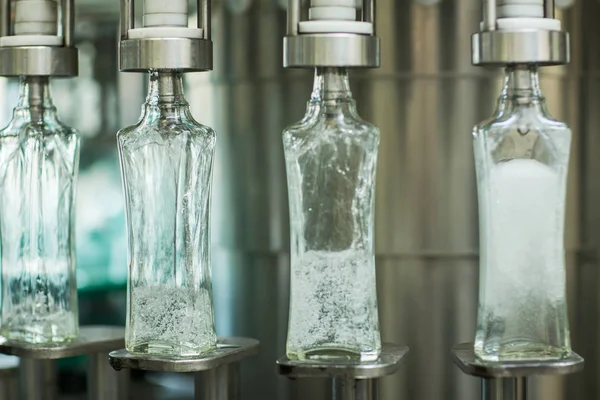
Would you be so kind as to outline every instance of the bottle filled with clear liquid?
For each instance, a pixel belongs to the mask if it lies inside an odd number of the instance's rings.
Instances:
[[[548,114],[539,84],[537,67],[517,66],[507,68],[504,87],[495,116],[474,128],[474,147],[478,185],[480,224],[480,289],[475,351],[478,357],[488,361],[558,359],[570,354],[569,329],[566,308],[566,279],[564,249],[564,231],[566,183],[571,137],[571,132],[565,124],[555,120]]]
[[[291,233],[291,293],[287,348],[287,356],[292,359],[349,359],[376,360],[381,350],[377,305],[373,238],[375,174],[379,140],[379,129],[359,118],[350,90],[347,70],[342,68],[317,68],[313,93],[304,119],[283,132],[289,196]]]
[[[191,115],[188,104],[184,97],[181,73],[164,71],[150,73],[149,93],[139,123],[120,131],[117,136],[125,191],[129,248],[129,269],[126,338],[126,347],[130,352],[178,357],[198,356],[215,348],[217,339],[215,331],[210,270],[209,235],[209,209],[211,193],[213,158],[216,138],[213,130],[196,122]]]
[[[20,83],[20,96],[11,121],[0,133],[0,244],[2,279],[2,305],[0,334],[7,339],[32,343],[47,344],[62,342],[78,337],[78,308],[75,272],[74,219],[75,182],[77,176],[79,156],[79,139],[76,131],[60,122],[51,98],[48,77],[23,77]]]

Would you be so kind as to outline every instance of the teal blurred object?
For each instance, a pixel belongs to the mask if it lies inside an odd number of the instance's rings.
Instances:
[[[98,291],[107,291],[123,289],[127,281],[127,242],[125,230],[125,217],[119,166],[116,154],[112,152],[105,157],[101,158],[81,171],[78,181],[77,220],[77,264],[78,272],[77,279],[79,292]]]

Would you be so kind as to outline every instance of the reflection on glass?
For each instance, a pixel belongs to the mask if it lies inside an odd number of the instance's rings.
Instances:
[[[535,67],[512,67],[507,69],[505,83],[495,116],[474,128],[474,144],[479,196],[481,261],[478,324],[474,351],[480,358],[495,361],[499,360],[554,359],[570,354],[570,344],[565,295],[564,227],[566,182],[571,134],[566,125],[551,118],[547,112],[544,98],[539,87],[538,71]]]
[[[117,133],[126,201],[129,248],[128,310],[126,338],[126,347],[130,352],[173,356],[196,356],[216,348],[216,340],[210,271],[209,236],[209,213],[215,134],[213,130],[194,121],[190,113],[188,104],[183,95],[181,73],[169,72],[151,72],[149,91],[140,122]]]
[[[8,339],[37,343],[62,342],[76,337],[78,333],[78,314],[75,276],[74,217],[75,180],[77,175],[79,152],[79,140],[76,132],[59,121],[50,94],[48,77],[28,77],[21,80],[19,103],[13,113],[13,118],[7,127],[0,132],[0,219],[2,282],[2,321],[0,333]]]
[[[291,294],[287,349],[288,357],[297,359],[318,358],[337,358],[371,360],[378,357],[381,347],[377,308],[373,234],[375,173],[380,131],[372,125],[360,119],[350,92],[347,71],[343,69],[322,68],[317,70],[314,89],[304,120],[284,131],[284,146],[287,169],[291,231]]]

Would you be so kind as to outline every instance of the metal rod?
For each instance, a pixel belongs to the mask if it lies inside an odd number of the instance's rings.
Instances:
[[[527,377],[520,377],[518,378],[486,379],[487,378],[482,379],[482,400],[527,400]]]
[[[376,35],[376,26],[375,22],[376,16],[376,0],[364,0],[362,1],[363,5],[363,21],[371,23],[373,27],[373,35]]]
[[[555,7],[554,0],[544,0],[544,17],[547,18],[552,18],[552,20],[555,16]]]
[[[195,377],[195,400],[240,400],[240,375],[238,362],[233,364],[225,365],[209,370],[197,373]]]
[[[288,0],[287,21],[287,36],[297,36],[299,32],[298,31],[298,25],[300,21],[302,4],[302,0]]]
[[[496,20],[497,16],[496,9],[496,0],[483,0],[483,31],[492,31],[496,30]]]
[[[203,0],[197,0],[197,25],[197,29],[204,29],[203,26],[203,6],[202,4]],[[204,38],[204,34],[203,32],[203,36]]]
[[[65,47],[70,47],[74,46],[74,36],[75,14],[75,7],[74,0],[61,0],[62,12],[62,22],[61,20],[64,43]]]
[[[121,18],[120,25],[120,34],[121,40],[126,40],[128,37],[128,31],[135,28],[135,5],[134,0],[121,0],[121,10],[120,14]]]
[[[211,32],[211,0],[198,0],[198,25],[202,27],[203,31],[203,38],[206,40],[211,40],[212,33]]]
[[[11,33],[11,0],[1,0],[0,6],[2,7],[1,13],[2,16],[0,20],[0,36],[4,37],[5,36],[9,36]]]
[[[224,399],[231,400],[241,400],[241,394],[240,392],[241,388],[241,382],[240,363],[233,363],[226,366],[226,372],[219,375],[220,381],[220,386],[226,388],[227,392]]]
[[[129,370],[116,371],[109,365],[107,353],[95,353],[88,355],[87,378],[87,391],[89,400],[124,400],[128,398],[129,380]]]
[[[0,400],[19,400],[19,380],[18,367],[8,367],[4,366],[0,371]]]
[[[378,400],[378,381],[375,379],[363,380],[359,380],[339,378],[334,378],[332,382],[332,396],[333,400]]]
[[[54,360],[39,360],[22,358],[20,361],[19,371],[20,389],[20,400],[55,400],[57,397],[57,391],[56,368]]]

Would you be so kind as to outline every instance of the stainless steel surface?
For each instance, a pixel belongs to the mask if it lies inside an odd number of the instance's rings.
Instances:
[[[288,36],[284,38],[284,67],[313,68],[317,66],[377,68],[380,64],[380,58],[379,54],[380,42],[378,37],[374,36],[350,34],[302,34],[294,36]]]
[[[527,383],[527,378],[523,377],[517,378],[489,379],[482,379],[482,400],[525,400],[528,398]]]
[[[555,16],[555,1],[553,0],[545,0],[543,1],[544,5],[544,17],[547,18],[554,18]]]
[[[198,358],[170,358],[155,356],[133,354],[124,349],[114,351],[109,354],[109,359],[110,363],[115,370],[128,369],[169,372],[193,372],[204,371],[217,368],[223,365],[239,362],[258,353],[259,351],[259,342],[254,339],[238,337],[232,338],[219,338],[217,348],[209,353],[205,354]]]
[[[211,6],[211,0],[198,0],[197,12],[198,28],[201,28],[203,31],[203,39],[207,40],[211,40],[212,36]]]
[[[19,375],[19,384],[20,388],[19,395],[19,400],[53,400],[57,399],[58,389],[58,385],[56,377],[56,365],[54,360],[48,359],[38,359],[24,358],[20,360]]]
[[[287,36],[294,36],[298,35],[299,26],[298,25],[300,21],[301,17],[302,0],[288,0],[287,17]]]
[[[120,44],[120,70],[126,72],[146,72],[150,69],[171,69],[180,70],[184,72],[203,71],[207,71],[212,69],[212,42],[208,40],[184,38],[163,38],[161,39],[132,39],[122,40]]]
[[[341,378],[364,379],[371,379],[378,378],[395,373],[400,367],[409,350],[407,346],[401,346],[385,343],[380,356],[376,361],[342,361],[338,362],[321,360],[291,360],[286,357],[280,358],[277,362],[280,374],[289,378]]]
[[[120,0],[120,36],[121,40],[126,40],[128,37],[128,31],[135,28],[135,0]]]
[[[115,371],[110,365],[108,361],[108,352],[101,352],[99,353],[93,353],[88,355],[87,375],[87,398],[90,400],[125,400],[129,399],[129,371]]]
[[[0,13],[1,17],[0,18],[0,36],[6,36],[10,35],[11,31],[11,9],[12,7],[11,0],[0,0],[0,8],[1,6]]]
[[[472,61],[474,65],[489,65],[500,66],[510,64],[516,64],[533,63],[541,65],[561,65],[569,62],[569,36],[566,32],[542,30],[520,30],[516,31],[497,30],[475,33],[472,38]]]
[[[359,380],[340,378],[334,378],[332,384],[332,400],[378,400],[378,379]]]
[[[34,76],[44,76],[65,77],[76,76],[78,73],[78,52],[76,48],[68,47],[41,47],[0,47],[0,76],[21,76],[25,75]]]
[[[362,0],[362,20],[365,22],[370,22],[373,27],[373,35],[376,35],[376,0]]]
[[[85,326],[80,328],[80,333],[78,338],[72,341],[61,344],[53,345],[41,345],[10,341],[3,339],[0,342],[0,353],[4,354],[13,355],[27,359],[41,360],[50,359],[57,359],[109,351],[124,346],[124,328],[108,326]]]
[[[523,377],[535,375],[562,375],[574,373],[581,371],[584,367],[584,359],[577,354],[572,352],[569,357],[559,360],[523,361],[486,362],[479,359],[474,354],[473,343],[464,343],[456,346],[452,349],[452,357],[455,364],[465,373],[469,375],[485,378],[504,378]]]
[[[19,400],[19,358],[12,356],[0,355],[0,400]]]
[[[61,22],[62,26],[62,33],[64,41],[64,46],[69,47],[74,47],[75,12],[75,7],[74,0],[61,0],[60,3],[62,14],[62,18]]]
[[[497,4],[496,0],[482,0],[483,6],[483,17],[482,19],[484,31],[493,31],[496,29],[497,9]]]
[[[240,378],[239,363],[236,362],[205,371],[199,372],[195,374],[195,400],[240,400]]]

